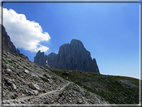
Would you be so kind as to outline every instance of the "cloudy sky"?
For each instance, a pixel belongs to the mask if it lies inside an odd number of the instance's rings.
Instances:
[[[20,52],[28,56],[31,61],[33,61],[37,51],[39,50],[43,51],[47,56],[51,52],[58,53],[59,48],[62,44],[69,43],[73,39],[79,39],[84,45],[87,50],[90,51],[92,58],[96,58],[99,69],[101,74],[113,75],[128,76],[136,78],[139,78],[139,3],[3,3],[3,24],[5,27],[7,32],[15,46],[20,50]]]

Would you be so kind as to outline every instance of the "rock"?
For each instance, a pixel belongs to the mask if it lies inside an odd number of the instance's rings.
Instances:
[[[12,99],[15,99],[18,95],[15,93],[14,92],[11,96]]]
[[[14,90],[18,89],[17,88],[15,84],[13,82],[11,85]]]
[[[30,83],[28,84],[30,88],[40,91],[41,91],[41,90],[37,84]]]
[[[10,69],[6,69],[6,73],[9,74],[13,71]]]
[[[48,98],[47,100],[45,100],[43,104],[49,104]]]
[[[24,72],[28,74],[29,72],[29,71],[25,69]]]
[[[29,60],[28,57],[23,54],[19,54],[17,55],[27,60]]]
[[[5,69],[9,69],[10,65],[8,64],[7,63],[4,67]]]
[[[6,84],[11,85],[12,84],[12,80],[7,78],[4,78],[4,79],[6,83]]]
[[[53,78],[51,77],[53,76],[50,76],[46,74],[45,73],[45,77],[49,79]]]
[[[39,91],[37,90],[33,90],[29,93],[31,93],[31,95],[36,95],[36,97],[39,93]]]
[[[14,72],[18,73],[18,69],[16,69],[12,67],[11,66],[11,70]]]

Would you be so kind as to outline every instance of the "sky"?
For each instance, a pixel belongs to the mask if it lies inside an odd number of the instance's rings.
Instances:
[[[140,78],[139,55],[139,3],[44,3],[3,3],[3,24],[14,45],[20,50],[20,52],[27,56],[28,56],[29,60],[34,61],[34,58],[39,49],[47,55],[53,52],[57,54],[60,46],[66,43],[70,43],[71,39],[77,39],[81,41],[86,49],[91,53],[91,57],[96,59],[99,69],[101,74],[108,75],[115,75],[126,76],[136,78]]]

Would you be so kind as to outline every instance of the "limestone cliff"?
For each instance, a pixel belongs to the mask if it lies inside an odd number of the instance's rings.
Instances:
[[[70,44],[62,44],[64,45],[60,46],[59,51],[57,55],[54,53],[49,54],[48,56],[44,55],[44,53],[42,53],[39,51],[35,57],[34,63],[35,62],[37,64],[44,66],[46,65],[45,61],[48,60],[48,63],[50,67],[59,69],[63,69],[76,70],[89,71],[93,72],[100,73],[95,59],[94,57],[93,61],[90,55],[90,52],[86,50],[84,46],[81,41],[74,39],[73,39]]]

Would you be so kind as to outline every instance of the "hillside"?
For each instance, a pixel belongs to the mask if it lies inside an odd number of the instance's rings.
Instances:
[[[105,104],[110,103],[106,101],[101,97],[83,88],[71,81],[69,81],[57,75],[49,68],[40,66],[32,62],[25,58],[13,53],[3,51],[2,56],[2,75],[3,73],[2,83],[3,91],[2,89],[3,104]]]
[[[59,69],[52,69],[53,72],[58,75],[69,81],[71,81],[90,92],[94,93],[100,96],[110,103],[111,104],[139,104],[139,80],[134,78],[119,76],[104,75],[91,72],[78,71],[74,71]],[[64,75],[62,74],[66,72],[69,75]]]
[[[16,54],[8,52],[3,51],[2,56],[2,70],[3,68],[2,75],[3,73],[2,83],[3,91],[2,89],[3,104],[138,104],[139,102],[139,80],[134,78],[118,76],[103,75],[101,74],[91,72],[77,71],[72,70],[54,69],[46,67],[43,67],[32,62]]]

